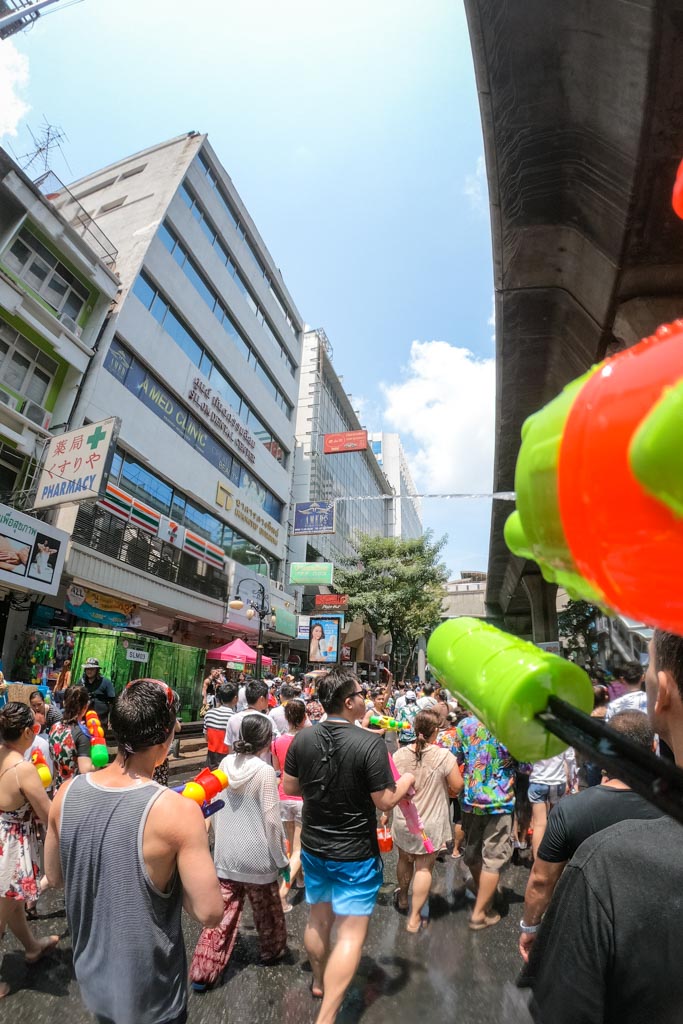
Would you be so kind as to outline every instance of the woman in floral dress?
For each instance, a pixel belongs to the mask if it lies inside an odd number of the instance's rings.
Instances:
[[[8,927],[25,948],[25,961],[30,964],[35,963],[58,943],[60,936],[52,935],[38,938],[30,929],[25,916],[25,903],[37,900],[39,871],[38,856],[37,821],[47,826],[49,802],[35,767],[24,759],[24,754],[30,747],[34,738],[34,715],[29,706],[11,701],[0,710],[0,934]],[[9,986],[0,982],[0,998],[9,994]]]
[[[67,689],[64,701],[64,712],[62,721],[56,723],[51,727],[49,735],[49,746],[54,765],[54,783],[55,791],[65,782],[77,775],[91,772],[93,768],[91,757],[91,741],[90,736],[84,724],[84,718],[90,704],[90,697],[84,686],[72,686]]]

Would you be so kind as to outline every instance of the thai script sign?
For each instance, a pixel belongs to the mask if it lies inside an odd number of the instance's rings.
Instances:
[[[13,588],[52,596],[57,593],[63,568],[69,534],[37,519],[19,512],[4,504],[0,504],[0,582]]]
[[[332,586],[333,581],[333,573],[334,567],[332,563],[318,562],[293,562],[290,566],[290,584],[309,585],[313,586],[320,585]]]
[[[324,435],[323,454],[330,454],[363,451],[367,449],[368,445],[368,435],[366,430],[356,430]]]

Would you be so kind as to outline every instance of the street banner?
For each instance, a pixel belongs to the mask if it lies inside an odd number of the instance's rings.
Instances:
[[[39,477],[34,507],[38,509],[99,498],[104,492],[122,421],[116,416],[96,423],[92,423],[52,438],[46,448],[41,472]]]
[[[123,629],[128,626],[130,618],[136,607],[135,603],[109,595],[104,594],[73,584],[67,589],[65,604],[65,609],[80,618],[108,628]]]
[[[31,591],[45,595],[55,595],[58,591],[70,534],[0,503],[0,582],[14,589]]]
[[[290,584],[318,586],[320,585],[329,586],[333,585],[333,571],[334,567],[332,563],[318,562],[294,562],[290,564]]]
[[[293,535],[318,535],[335,533],[335,501],[309,501],[295,504]]]
[[[332,454],[363,451],[368,448],[368,435],[366,430],[357,430],[324,435],[323,454]]]

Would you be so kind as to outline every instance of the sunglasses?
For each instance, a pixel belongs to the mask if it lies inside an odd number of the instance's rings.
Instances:
[[[174,705],[174,695],[173,691],[166,683],[161,680],[148,678],[139,678],[128,683],[126,688],[128,688],[139,683],[146,682],[153,683],[161,687],[165,690],[166,694],[167,703],[170,708]]]

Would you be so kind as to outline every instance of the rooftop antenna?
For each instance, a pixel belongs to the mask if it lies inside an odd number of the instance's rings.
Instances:
[[[50,168],[52,150],[58,149],[65,161],[67,168],[71,171],[62,148],[61,143],[68,140],[66,134],[60,127],[50,124],[44,116],[44,123],[37,136],[28,126],[29,133],[34,143],[34,149],[22,156],[18,157],[17,161],[24,172],[28,173],[34,164],[38,164],[40,174],[45,174]]]

